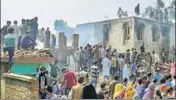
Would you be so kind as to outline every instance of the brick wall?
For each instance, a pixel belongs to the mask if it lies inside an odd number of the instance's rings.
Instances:
[[[74,34],[73,37],[72,43],[72,47],[75,49],[78,48],[79,35],[80,34]]]
[[[38,93],[39,89],[38,88],[38,81],[32,77],[21,75],[13,74],[11,73],[7,74],[9,73],[4,73],[3,76],[5,83],[5,99],[38,99],[39,94]]]

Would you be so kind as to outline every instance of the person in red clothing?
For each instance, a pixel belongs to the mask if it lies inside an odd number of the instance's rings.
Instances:
[[[72,86],[76,85],[77,79],[76,81],[76,77],[74,73],[75,72],[72,72],[68,70],[65,68],[62,69],[63,76],[62,77],[63,81],[61,86],[65,86],[63,85],[67,86],[65,88],[65,92],[64,90],[65,95],[68,95],[72,87]]]

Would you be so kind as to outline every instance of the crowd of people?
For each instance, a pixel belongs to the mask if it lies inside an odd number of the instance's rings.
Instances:
[[[168,21],[169,15],[168,9],[166,8],[163,10],[164,9],[158,6],[158,8],[156,9],[152,8],[148,9],[147,8],[145,12],[141,14],[140,9],[140,4],[137,4],[137,7],[136,5],[134,11],[136,16],[138,16],[142,15],[143,18],[145,18],[155,21],[167,23],[170,21]],[[120,6],[117,13],[117,14],[119,18],[126,17],[128,17],[128,12],[126,11],[124,12]]]
[[[43,72],[46,73],[46,68],[44,72],[42,66],[40,76],[44,75],[45,79],[43,88],[40,88],[40,93],[42,98],[47,98],[54,99],[58,98],[65,99],[63,98],[70,99],[164,99],[175,98],[175,89],[176,91],[175,82],[176,76],[175,72],[176,64],[171,61],[172,60],[167,59],[167,55],[163,49],[159,55],[154,51],[150,54],[148,51],[146,54],[144,43],[140,48],[140,54],[134,49],[136,48],[129,49],[124,53],[118,53],[117,50],[110,48],[112,47],[106,48],[101,45],[96,45],[92,46],[88,44],[86,47],[82,47],[78,48],[75,52],[71,50],[68,58],[70,58],[73,60],[72,63],[68,63],[68,68],[62,68],[62,77],[59,79],[56,78],[54,82],[47,82],[48,79]],[[149,66],[143,66],[146,68],[150,66],[155,67],[153,73],[150,68],[146,70],[146,74],[139,74],[138,70],[142,61],[146,62]],[[156,65],[159,63],[163,65],[167,64],[171,71],[163,74],[160,69]],[[39,81],[40,87],[43,82]]]
[[[22,19],[21,21],[21,25],[18,25],[18,21],[15,20],[13,25],[12,26],[11,21],[7,21],[7,24],[2,27],[0,32],[1,40],[1,47],[3,48],[4,54],[7,52],[8,52],[9,58],[9,62],[10,66],[12,63],[12,59],[14,55],[15,50],[23,49],[26,50],[34,50],[36,45],[37,45],[36,40],[41,40],[39,41],[44,42],[44,47],[47,48],[52,48],[54,49],[56,45],[56,38],[54,34],[50,37],[51,33],[48,27],[46,31],[45,32],[43,27],[41,30],[44,30],[41,32],[38,28],[38,18],[36,17],[32,19]],[[50,41],[50,39],[51,37],[52,41]]]

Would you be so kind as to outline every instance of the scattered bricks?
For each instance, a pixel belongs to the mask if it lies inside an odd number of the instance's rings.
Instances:
[[[39,90],[38,88],[38,84],[37,80],[31,77],[27,76],[14,74],[10,73],[11,74],[6,73],[4,74],[3,75],[5,82],[5,99],[38,99],[38,94],[39,96],[38,92]]]

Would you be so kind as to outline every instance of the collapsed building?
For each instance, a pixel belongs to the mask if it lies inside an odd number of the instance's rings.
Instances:
[[[125,18],[115,19],[101,21],[88,23],[81,24],[77,25],[76,29],[76,33],[79,33],[80,38],[79,43],[79,44],[85,46],[86,44],[90,44],[92,45],[101,43],[100,44],[107,46],[112,45],[112,48],[116,49],[120,52],[124,52],[128,49],[135,48],[139,53],[140,49],[140,46],[144,43],[145,43],[146,51],[152,52],[153,51],[159,52],[163,47],[169,54],[169,50],[174,47],[175,47],[175,24],[171,23],[166,23],[153,21],[153,20],[136,17],[129,17]]]

